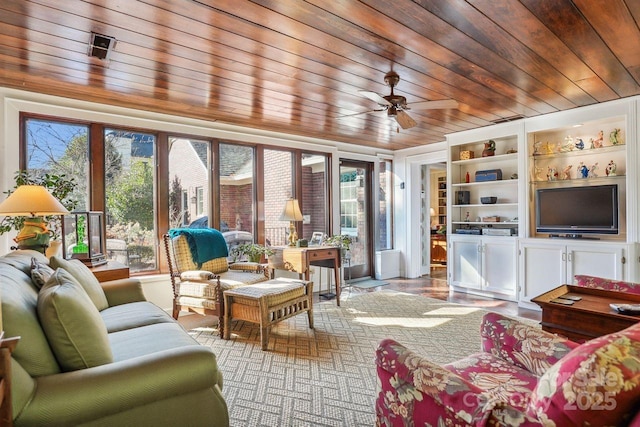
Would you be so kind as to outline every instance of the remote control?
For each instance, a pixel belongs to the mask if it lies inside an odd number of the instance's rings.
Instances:
[[[640,304],[610,304],[610,307],[622,314],[640,314]]]

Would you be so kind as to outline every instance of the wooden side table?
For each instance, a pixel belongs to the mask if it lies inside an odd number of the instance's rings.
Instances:
[[[299,247],[271,247],[275,254],[269,257],[269,266],[273,269],[284,269],[290,271],[298,272],[306,281],[310,281],[310,265],[329,268],[334,269],[334,275],[336,286],[336,303],[340,307],[340,277],[341,255],[340,248],[332,246],[313,246],[300,248]]]
[[[89,267],[93,274],[95,275],[99,282],[103,282],[120,279],[125,279],[130,277],[129,267],[125,265],[115,261],[110,261],[107,263],[99,266],[93,267]]]

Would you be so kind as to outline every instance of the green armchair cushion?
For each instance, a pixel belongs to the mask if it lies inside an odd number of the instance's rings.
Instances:
[[[80,260],[66,260],[57,256],[53,256],[50,260],[50,265],[53,269],[62,268],[71,274],[82,286],[98,310],[101,311],[109,306],[106,296],[98,280],[88,267],[83,264]]]
[[[66,270],[58,268],[39,293],[37,309],[40,320],[50,345],[63,371],[72,371],[101,365],[113,362],[113,356],[106,327],[98,311],[81,285]]]
[[[53,274],[55,270],[45,263],[38,261],[35,257],[31,257],[31,277],[34,284],[39,289],[41,289]]]

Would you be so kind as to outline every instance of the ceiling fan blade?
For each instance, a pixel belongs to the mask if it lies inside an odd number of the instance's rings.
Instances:
[[[423,101],[406,104],[409,110],[410,109],[418,110],[422,109],[447,109],[458,108],[459,104],[458,102],[452,99],[447,100]]]
[[[385,111],[386,110],[382,108],[380,109],[376,109],[362,112],[349,114],[337,116],[336,119],[340,119],[345,118],[374,113]]]
[[[396,120],[399,125],[404,129],[408,129],[416,126],[417,122],[412,118],[404,111],[403,110],[399,110],[398,112],[397,110]]]
[[[381,105],[391,106],[392,104],[380,95],[374,92],[366,91],[359,91],[360,94]]]

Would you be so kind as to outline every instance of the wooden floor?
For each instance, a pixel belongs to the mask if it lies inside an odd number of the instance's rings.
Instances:
[[[487,310],[501,313],[510,316],[518,316],[540,321],[541,316],[541,312],[518,307],[516,302],[493,299],[454,291],[450,289],[446,282],[446,268],[432,268],[429,276],[413,279],[387,279],[390,285],[365,290],[374,292],[385,289],[390,290],[395,290],[444,300],[455,303],[480,307]]]

